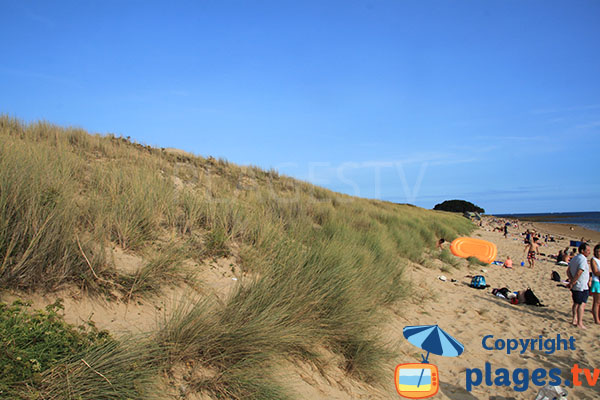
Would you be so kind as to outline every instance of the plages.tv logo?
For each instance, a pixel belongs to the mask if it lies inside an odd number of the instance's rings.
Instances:
[[[396,365],[394,377],[396,390],[400,396],[411,399],[421,399],[434,396],[439,391],[439,374],[436,366],[428,362],[428,358],[430,353],[442,356],[455,357],[463,353],[464,349],[463,345],[444,331],[437,325],[425,325],[421,326],[410,326],[404,327],[403,332],[404,337],[412,344],[427,352],[426,356],[421,355],[422,359],[422,363],[408,363]]]

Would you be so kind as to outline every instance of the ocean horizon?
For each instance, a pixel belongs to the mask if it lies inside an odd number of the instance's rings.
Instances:
[[[526,213],[504,214],[492,214],[498,217],[513,218],[537,222],[554,223],[571,224],[580,226],[592,230],[600,232],[600,212],[595,211],[593,212],[570,212],[548,213]]]

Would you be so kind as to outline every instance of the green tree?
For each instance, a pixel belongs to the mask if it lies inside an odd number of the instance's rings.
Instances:
[[[464,200],[448,200],[434,206],[434,210],[438,210],[454,212],[472,212],[485,213],[485,210],[483,208],[479,207],[472,203]]]

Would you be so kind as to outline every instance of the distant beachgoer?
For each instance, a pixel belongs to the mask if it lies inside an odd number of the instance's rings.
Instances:
[[[570,261],[567,273],[569,280],[567,287],[571,290],[573,303],[572,308],[572,324],[582,329],[586,329],[583,323],[583,317],[586,303],[589,296],[588,281],[589,283],[589,265],[587,259],[591,252],[591,248],[588,244],[584,243],[579,246],[579,254]]]
[[[556,258],[557,262],[557,264],[561,264],[569,262],[568,261],[568,254],[564,252],[562,251],[564,250],[560,250]]]
[[[571,252],[569,256],[571,258],[575,257],[577,255],[575,250],[571,251]]]
[[[592,275],[592,281],[590,291],[593,299],[592,312],[594,319],[595,324],[600,324],[600,243],[594,247],[593,256],[590,261],[590,268]]]
[[[443,238],[441,238],[437,243],[436,247],[440,250],[444,249],[443,248],[443,244],[445,243],[445,239]]]
[[[504,237],[507,238],[508,230],[508,228],[506,224],[504,227]]]
[[[509,257],[511,256],[507,256],[507,258],[504,264],[504,267],[507,268],[512,268],[513,266],[513,262],[511,258]]]
[[[525,250],[527,254],[527,258],[529,266],[529,268],[533,268],[536,258],[536,254],[540,254],[538,249],[539,247],[537,238],[533,238],[533,242],[529,243],[525,246]]]

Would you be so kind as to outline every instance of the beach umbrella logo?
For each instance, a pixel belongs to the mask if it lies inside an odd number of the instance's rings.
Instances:
[[[437,366],[428,363],[429,354],[432,354],[449,357],[455,357],[461,355],[464,350],[464,346],[437,325],[424,325],[422,326],[408,326],[403,329],[403,335],[409,342],[427,352],[426,356],[421,355],[422,359],[422,363],[410,363],[397,365],[395,371],[395,384],[397,392],[404,397],[414,399],[420,399],[434,396],[439,391],[439,375]]]

